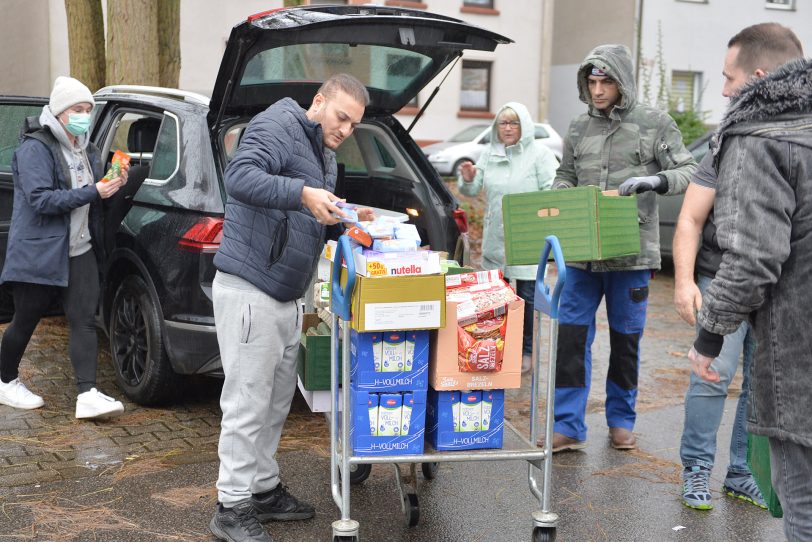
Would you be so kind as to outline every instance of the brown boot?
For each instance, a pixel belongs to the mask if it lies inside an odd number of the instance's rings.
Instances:
[[[631,450],[637,448],[636,438],[630,430],[623,428],[616,427],[609,429],[609,439],[610,437],[612,447],[619,450]]]
[[[552,453],[556,453],[564,451],[573,451],[586,448],[586,442],[577,440],[566,436],[557,432],[553,432]],[[539,439],[536,446],[543,448],[544,446],[544,439]]]

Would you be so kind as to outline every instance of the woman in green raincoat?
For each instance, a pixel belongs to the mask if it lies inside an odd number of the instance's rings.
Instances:
[[[506,279],[515,279],[517,294],[525,300],[522,371],[526,373],[531,367],[534,286],[537,270],[536,265],[514,266],[505,266],[505,246],[502,209],[502,198],[504,194],[520,193],[550,189],[558,166],[557,160],[549,148],[535,141],[535,126],[527,108],[520,103],[509,102],[501,107],[492,125],[492,134],[489,145],[475,165],[465,161],[458,170],[458,185],[461,193],[468,196],[476,196],[484,188],[487,199],[484,221],[482,248],[482,268],[486,270],[501,269]]]

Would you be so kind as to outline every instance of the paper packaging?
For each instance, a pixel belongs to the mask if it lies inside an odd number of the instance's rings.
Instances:
[[[443,275],[427,275],[425,276],[407,276],[370,278],[361,276],[356,277],[356,282],[352,297],[351,308],[352,315],[351,328],[359,331],[369,331],[436,329],[445,325],[445,287]],[[341,282],[345,285],[346,277],[346,269],[342,269]]]
[[[381,372],[400,372],[404,371],[405,347],[405,332],[400,331],[384,332],[381,359]]]
[[[401,430],[400,435],[404,436],[409,434],[409,430],[412,410],[414,405],[414,396],[412,392],[404,392],[402,395],[402,399]]]
[[[461,399],[459,408],[460,412],[460,432],[466,432],[479,431],[481,427],[481,392],[477,390],[464,390],[460,392]]]
[[[354,253],[356,272],[359,276],[372,277],[424,275],[440,274],[441,270],[440,261],[440,253],[427,250],[413,250],[406,252],[390,252],[368,251],[364,253]],[[324,257],[332,262],[336,251],[336,241],[331,240],[326,243]]]
[[[378,416],[378,436],[398,436],[400,433],[402,409],[402,396],[398,393],[380,393]]]
[[[453,316],[447,319],[447,325],[436,331],[431,332],[429,374],[429,385],[437,390],[484,389],[508,389],[521,387],[521,365],[524,300],[518,298],[508,305],[506,334],[501,372],[460,372],[457,359],[458,349],[457,327]],[[447,314],[455,315],[457,311],[457,304],[453,302],[446,302]]]
[[[450,406],[452,411],[453,429],[454,432],[460,432],[460,391],[450,391],[450,398],[451,404]]]
[[[415,390],[410,392],[414,402],[411,409],[409,424],[409,434],[393,436],[371,436],[370,431],[370,422],[368,414],[368,404],[370,392],[351,389],[352,413],[352,420],[349,438],[353,448],[354,455],[393,455],[422,454],[424,449],[425,433],[426,399],[428,393],[424,390]]]
[[[429,331],[423,330],[405,332],[399,331],[393,333],[403,336],[411,336],[413,340],[408,342],[414,345],[412,352],[412,363],[411,370],[406,370],[405,365],[400,371],[392,372],[375,371],[375,362],[379,363],[382,355],[382,342],[384,336],[394,332],[359,332],[351,330],[350,337],[351,367],[350,371],[351,385],[354,389],[364,390],[372,392],[391,391],[426,390],[428,385]],[[406,342],[402,341],[399,347],[404,348]],[[375,355],[380,356],[376,361]]]
[[[482,392],[492,399],[490,407],[486,406],[484,401],[480,404],[485,408],[490,408],[490,417],[487,430],[461,432],[455,429],[455,405],[460,407],[460,403],[457,399],[461,393],[457,391],[437,391],[430,388],[428,396],[426,412],[426,439],[435,450],[459,450],[493,448],[501,448],[503,444],[504,416],[504,390],[499,389]]]
[[[405,331],[404,354],[404,371],[412,371],[414,366],[415,346],[419,339],[418,338],[419,333],[416,331]]]
[[[370,436],[378,436],[378,422],[379,400],[379,395],[371,393],[368,396],[368,410],[370,429]]]
[[[329,334],[312,336],[304,334],[308,328],[317,326],[322,322],[317,314],[311,313],[304,313],[302,323],[302,332],[299,349],[297,355],[297,371],[305,389],[309,391],[317,391],[330,390],[330,361],[331,338]]]
[[[492,390],[482,390],[481,413],[481,430],[486,432],[489,428],[493,402],[493,394]]]

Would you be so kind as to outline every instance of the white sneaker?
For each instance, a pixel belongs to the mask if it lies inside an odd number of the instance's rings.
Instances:
[[[124,407],[122,403],[100,392],[95,388],[90,389],[92,390],[79,394],[77,398],[75,416],[77,419],[98,418],[109,418],[117,416],[124,412]]]
[[[42,398],[28,390],[24,384],[17,378],[8,383],[4,383],[0,380],[0,403],[16,408],[25,409],[35,409],[43,406],[44,402]]]

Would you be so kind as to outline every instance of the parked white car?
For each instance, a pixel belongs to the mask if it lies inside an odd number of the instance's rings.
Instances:
[[[486,146],[490,141],[490,124],[477,124],[467,128],[444,141],[423,147],[423,151],[440,175],[446,176],[455,175],[460,164],[467,160],[476,163]],[[561,137],[548,123],[535,123],[535,135],[536,143],[545,145],[552,150],[557,159],[561,160],[563,149],[563,142]]]

